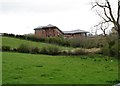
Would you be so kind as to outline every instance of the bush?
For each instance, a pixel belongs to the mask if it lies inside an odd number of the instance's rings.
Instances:
[[[48,54],[53,55],[58,55],[60,50],[59,49],[57,46],[49,46],[48,49]]]
[[[117,37],[109,36],[108,38],[107,36],[106,42],[102,48],[101,51],[102,49],[102,54],[109,56],[116,57],[118,57],[120,54],[120,47],[119,49],[120,45],[120,41]]]
[[[61,53],[63,55],[70,55],[70,50],[62,50]]]
[[[105,45],[101,48],[101,50],[102,54],[110,56],[110,52],[109,45],[107,44]]]
[[[14,52],[17,52],[19,50],[16,48],[12,48],[13,53]]]
[[[2,46],[2,51],[10,51],[10,46]]]
[[[120,54],[120,50],[119,46],[120,48],[120,43],[117,42],[111,47],[110,52],[110,56],[113,56],[118,57]]]
[[[73,38],[68,40],[70,40],[70,45],[71,47],[75,47],[76,48],[77,47],[90,49],[91,48],[99,48],[103,46],[104,42],[103,43],[104,39],[103,37],[87,38],[88,37],[86,37],[82,37],[78,39]]]
[[[27,38],[23,35],[16,35],[15,37],[18,38],[23,39]]]
[[[76,49],[74,50],[73,50],[69,53],[72,55],[83,55],[87,54],[84,49]]]
[[[41,49],[40,53],[45,54],[54,55],[58,55],[60,52],[59,53],[60,49],[56,46],[49,46],[45,47],[41,48]]]
[[[37,47],[32,47],[30,51],[30,53],[34,54],[38,54],[39,52],[39,48]]]
[[[42,47],[40,51],[41,54],[47,54],[47,48],[46,47]]]
[[[22,44],[18,47],[17,51],[19,52],[26,53],[30,53],[30,49],[29,45],[23,44]]]
[[[0,45],[0,51],[2,51],[2,47]]]
[[[76,47],[74,48],[79,47],[80,47],[80,45],[81,41],[77,39],[70,39],[70,46],[72,47]]]
[[[15,34],[14,34],[10,33],[12,34],[4,33],[3,32],[3,36],[15,37]]]

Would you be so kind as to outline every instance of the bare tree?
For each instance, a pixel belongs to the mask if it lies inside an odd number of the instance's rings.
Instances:
[[[97,7],[101,9],[97,10],[96,9],[97,14],[101,17],[102,21],[98,23],[100,24],[96,25],[96,26],[100,26],[99,27],[103,32],[106,37],[106,31],[109,26],[109,23],[112,23],[114,25],[115,29],[116,30],[118,34],[118,38],[120,39],[120,0],[118,1],[117,14],[116,12],[117,16],[115,17],[114,13],[113,15],[113,10],[111,9],[113,9],[109,1],[110,0],[102,0],[98,1],[92,2],[92,9]],[[102,12],[99,11],[102,10]]]

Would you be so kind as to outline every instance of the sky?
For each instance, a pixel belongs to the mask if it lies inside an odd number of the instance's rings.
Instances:
[[[67,31],[79,29],[91,32],[91,28],[101,19],[98,18],[100,17],[96,15],[94,11],[91,10],[91,6],[90,4],[91,0],[0,0],[0,33],[8,33],[21,34],[25,34],[34,33],[34,28],[38,27],[39,26],[45,26],[49,24],[56,26],[63,31]],[[111,2],[116,5],[115,2],[117,2],[117,0],[110,0],[114,2]]]

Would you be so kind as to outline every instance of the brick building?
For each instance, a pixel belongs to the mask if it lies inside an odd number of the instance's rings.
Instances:
[[[56,37],[64,34],[63,33],[58,27],[57,27],[50,24],[46,26],[41,26],[34,29],[35,31],[35,36],[40,38],[41,37]]]
[[[34,29],[35,31],[35,36],[39,38],[42,37],[55,37],[64,36],[64,38],[74,38],[85,37],[88,35],[86,34],[90,32],[84,31],[79,29],[70,31],[62,31],[57,27],[50,24],[46,26],[41,26]]]
[[[87,33],[89,33],[89,32],[78,29],[77,30],[67,31],[62,32],[64,33],[64,37],[67,38],[76,38],[83,37],[87,37]]]

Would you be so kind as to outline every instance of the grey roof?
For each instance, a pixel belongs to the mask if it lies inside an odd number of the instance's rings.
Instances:
[[[51,27],[57,27],[52,25],[52,24],[50,24],[46,26],[40,26],[34,29],[34,30],[39,29]]]
[[[69,34],[82,33],[90,33],[87,31],[83,31],[85,30],[76,29],[78,30],[67,31],[63,31],[64,34]]]

